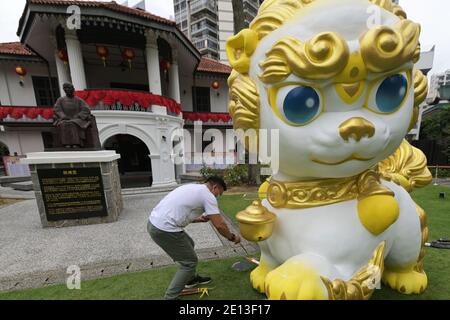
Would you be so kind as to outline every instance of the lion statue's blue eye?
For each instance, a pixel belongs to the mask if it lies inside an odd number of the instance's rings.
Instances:
[[[396,74],[398,75],[391,76],[385,79],[380,85],[376,94],[376,104],[379,111],[383,113],[391,113],[397,110],[402,104],[406,97],[408,90],[408,81],[406,77],[401,74]]]
[[[302,125],[306,124],[315,118],[321,110],[321,102],[318,94],[316,90],[310,87],[304,86],[298,86],[293,89],[289,92],[284,100],[283,106],[283,110],[284,114],[288,121],[292,122],[293,124]]]

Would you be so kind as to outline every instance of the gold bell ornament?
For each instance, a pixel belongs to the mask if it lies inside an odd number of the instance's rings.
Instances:
[[[252,204],[243,211],[239,212],[236,216],[236,218],[239,223],[240,232],[243,237],[247,240],[253,242],[259,242],[267,240],[271,237],[273,232],[274,224],[277,218],[275,214],[269,211],[262,205],[261,200],[255,200]]]

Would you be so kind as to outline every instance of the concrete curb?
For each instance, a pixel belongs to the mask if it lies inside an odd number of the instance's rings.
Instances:
[[[174,262],[166,255],[155,255],[134,259],[104,261],[79,266],[82,274],[82,281],[106,278],[131,273],[142,272],[157,268],[174,265]],[[0,292],[8,292],[19,291],[28,289],[41,288],[56,285],[65,284],[69,275],[66,269],[60,268],[59,269],[38,271],[26,274],[16,274],[0,277]],[[254,255],[259,254],[259,247],[255,244],[249,242],[243,239],[242,246],[235,245],[219,235],[215,228],[212,228],[217,235],[223,246],[213,248],[201,249],[196,251],[200,261],[215,260],[248,255],[247,253]],[[229,217],[223,216],[226,222],[232,232],[239,233],[237,228]]]
[[[131,273],[142,272],[157,268],[174,265],[173,261],[166,255],[160,255],[130,260],[116,261],[113,260],[104,262],[80,266],[82,278],[82,281],[106,278]],[[29,289],[40,288],[56,285],[65,284],[69,275],[65,269],[58,269],[56,270],[37,272],[26,274],[16,275],[0,278],[0,292],[11,292]],[[224,247],[204,249],[197,251],[198,256],[201,261],[214,260],[229,258],[246,254],[241,248],[234,248],[230,247]],[[254,246],[247,246],[246,249],[249,253],[257,254],[254,250]]]

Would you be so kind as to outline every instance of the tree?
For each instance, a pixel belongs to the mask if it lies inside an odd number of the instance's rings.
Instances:
[[[442,153],[450,160],[450,105],[447,105],[434,112],[428,117],[424,119],[422,123],[421,136],[426,139],[431,140],[437,141],[438,145],[442,148]]]
[[[242,0],[232,0],[233,11],[234,25],[234,30],[235,34],[237,34],[242,30],[248,27],[246,24],[245,19],[244,7],[243,2]]]
[[[245,20],[244,6],[242,0],[232,0],[233,11],[234,25],[234,30],[235,34],[237,34],[244,29],[249,27],[248,26]],[[253,184],[260,185],[261,183],[261,176],[260,174],[261,168],[259,164],[249,164],[248,169],[248,176],[249,184]],[[248,152],[246,156],[246,161],[249,161],[249,157]]]

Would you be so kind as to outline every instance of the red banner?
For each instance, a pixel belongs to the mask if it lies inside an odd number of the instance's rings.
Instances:
[[[147,93],[125,91],[107,90],[93,90],[91,91],[77,91],[75,95],[86,101],[91,108],[95,108],[100,102],[107,106],[111,106],[117,102],[117,101],[126,107],[132,107],[136,103],[145,109],[149,108],[153,105],[157,105],[162,107],[166,107],[172,113],[181,114],[181,105],[171,99],[158,95]]]
[[[227,123],[231,122],[232,118],[231,117],[228,113],[212,113],[192,112],[183,112],[183,118],[188,121],[194,122],[197,121],[208,122],[212,122],[217,123],[221,121],[225,123]]]
[[[91,91],[79,91],[74,94],[84,100],[93,109],[98,106],[100,102],[109,107],[119,102],[125,107],[130,108],[136,103],[140,106],[145,109],[151,108],[152,105],[155,105],[168,108],[167,110],[178,115],[181,113],[181,105],[175,101],[165,97],[148,93],[108,90],[95,90]],[[24,117],[30,119],[36,119],[40,116],[47,120],[51,120],[53,117],[53,108],[26,107],[12,106],[7,106],[5,107],[0,107],[0,121],[8,117],[18,120]]]
[[[48,108],[26,107],[0,107],[0,121],[8,117],[8,116],[16,120],[21,119],[25,116],[25,118],[31,119],[35,119],[40,116],[45,119],[49,120],[53,119],[53,108]]]

